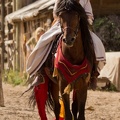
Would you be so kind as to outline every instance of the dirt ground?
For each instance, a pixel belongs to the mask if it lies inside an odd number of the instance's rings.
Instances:
[[[94,91],[88,90],[88,95],[86,107],[86,120],[120,120],[120,92],[110,92],[98,91]],[[26,88],[27,87],[19,86],[14,87],[8,84],[3,84],[4,93],[5,107],[0,107],[0,120],[40,120],[38,115],[36,107],[34,110],[28,106],[27,99],[28,101],[28,95],[24,95],[23,97],[20,97],[21,94]],[[51,114],[48,114],[48,120],[54,120],[54,117],[51,111]]]

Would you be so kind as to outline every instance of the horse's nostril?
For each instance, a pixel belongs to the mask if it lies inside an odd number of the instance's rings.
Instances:
[[[66,39],[64,37],[63,39],[64,43]]]

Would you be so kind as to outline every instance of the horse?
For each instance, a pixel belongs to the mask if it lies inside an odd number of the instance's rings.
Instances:
[[[79,3],[79,0],[57,0],[56,9],[55,8],[55,13],[60,24],[62,33],[61,34],[58,38],[60,39],[58,41],[57,39],[58,45],[54,57],[50,54],[42,69],[46,75],[48,80],[47,83],[47,87],[48,97],[44,101],[48,99],[48,103],[50,107],[54,112],[55,114],[56,120],[59,120],[60,107],[59,98],[60,97],[62,98],[65,110],[65,120],[72,120],[74,117],[74,120],[85,120],[85,107],[87,96],[87,92],[88,86],[94,67],[94,62],[95,56],[93,44],[89,30],[88,25],[87,16],[83,8]],[[69,106],[71,105],[70,98],[70,92],[73,91],[72,107]],[[52,64],[54,69],[52,74],[54,78],[50,75],[52,66],[51,68],[50,66],[52,62]],[[46,67],[49,69],[50,73],[46,71]],[[46,120],[46,117],[45,119],[42,120]],[[41,94],[43,94],[42,91]]]
[[[96,66],[95,65],[95,61],[96,61],[93,44],[88,26],[87,16],[83,8],[79,3],[79,0],[57,0],[57,3],[55,7],[55,12],[57,21],[59,21],[59,25],[61,26],[61,34],[57,36],[52,49],[47,59],[43,65],[37,73],[39,77],[36,77],[38,83],[33,83],[31,89],[34,85],[36,86],[34,89],[35,93],[35,97],[31,95],[31,98],[36,98],[39,114],[41,118],[41,120],[47,120],[47,118],[45,112],[45,105],[49,105],[49,106],[54,112],[56,119],[57,120],[59,120],[60,108],[60,104],[59,100],[62,99],[64,105],[65,111],[65,120],[72,120],[74,117],[74,120],[85,120],[85,105],[87,97],[87,91],[89,82],[95,71]],[[72,103],[72,107],[70,107],[71,103],[70,98],[70,92],[73,91]],[[43,82],[39,86],[38,78]],[[32,102],[34,101],[29,101]]]

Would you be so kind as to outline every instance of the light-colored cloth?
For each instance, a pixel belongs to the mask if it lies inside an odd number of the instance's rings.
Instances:
[[[105,55],[106,57],[105,53],[105,49],[103,45],[103,44],[100,39],[96,34],[91,31],[90,32],[94,45],[94,48],[97,62],[98,61],[105,61],[106,59],[106,58]]]
[[[42,35],[34,49],[30,55],[27,62],[27,72],[31,75],[29,76],[33,76],[41,67],[46,60],[52,47],[53,42],[57,34],[58,35],[60,32],[61,34],[61,28],[59,22],[56,22],[47,32]],[[92,32],[90,32],[92,37],[95,49],[96,57],[97,55],[97,60],[101,61],[105,60],[105,52],[104,47],[100,39]]]
[[[90,1],[91,0],[80,0],[80,3],[81,5],[84,9],[87,15],[92,17],[93,20],[94,18],[92,8]]]
[[[50,29],[41,36],[38,42],[28,58],[27,63],[26,70],[30,76],[33,76],[40,68],[46,60],[48,56],[52,46],[54,40],[57,34],[58,35],[60,32],[61,34],[61,29],[59,24],[57,21]]]
[[[104,77],[109,79],[111,82],[112,83],[114,84],[118,91],[120,91],[120,52],[106,52],[106,64],[103,68],[100,73],[99,78],[104,78]]]

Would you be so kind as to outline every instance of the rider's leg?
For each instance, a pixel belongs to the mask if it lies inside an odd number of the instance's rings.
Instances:
[[[37,87],[36,85],[34,89],[36,101],[38,109],[38,112],[40,116],[40,120],[47,120],[45,109],[45,106],[47,98],[48,84],[48,79],[46,76],[45,81],[45,83],[43,84],[39,84]]]
[[[95,56],[93,56],[93,60],[94,58],[93,63],[94,61],[92,74],[91,77],[92,75],[90,82],[90,86],[94,91],[96,89],[97,83],[97,78],[99,74],[100,70],[98,70],[98,65],[100,61],[104,61],[104,63],[106,59],[105,54],[105,49],[103,44],[99,37],[92,31],[90,31],[91,36],[93,41],[94,49]]]
[[[95,62],[93,66],[94,66],[93,69],[91,76],[90,83],[90,87],[92,90],[96,90],[97,84],[97,78],[99,75],[99,73],[97,69],[98,63],[99,62],[95,60]]]

